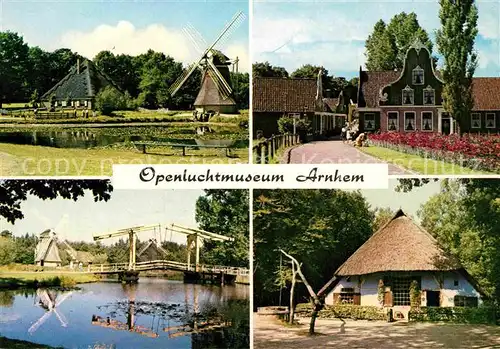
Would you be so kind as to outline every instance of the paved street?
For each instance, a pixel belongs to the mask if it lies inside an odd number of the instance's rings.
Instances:
[[[295,164],[330,164],[337,163],[341,164],[358,163],[365,163],[369,164],[378,163],[384,163],[384,161],[374,158],[339,140],[331,140],[329,141],[320,141],[307,143],[299,146],[291,150],[290,159],[290,163]],[[391,164],[389,164],[389,175],[405,175],[412,174],[412,172]]]

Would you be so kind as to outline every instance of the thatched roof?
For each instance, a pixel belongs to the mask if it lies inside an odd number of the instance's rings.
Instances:
[[[157,260],[166,259],[168,252],[164,249],[157,243],[156,239],[150,239],[148,243],[137,253],[137,260],[140,262],[150,261]]]
[[[439,247],[436,239],[403,213],[400,209],[393,218],[375,233],[343,264],[339,268],[334,274],[340,276],[349,276],[369,274],[379,272],[402,271],[406,272],[417,271],[447,271],[463,269],[455,258],[446,254],[443,249]]]
[[[35,262],[45,261],[50,262],[62,262],[60,257],[56,239],[55,234],[52,230],[46,230],[40,234],[39,241],[35,249]]]
[[[52,95],[54,95],[56,100],[66,100],[68,97],[73,100],[86,100],[94,98],[99,91],[110,85],[120,91],[120,89],[112,80],[112,79],[103,72],[90,60],[85,60],[76,64],[65,77],[41,97],[42,100],[49,100]]]
[[[211,76],[207,69],[204,73],[200,90],[194,103],[195,106],[236,106],[236,102],[234,100],[231,96],[224,98],[220,92],[214,80]],[[230,81],[225,78],[228,82],[230,85]],[[224,69],[219,68],[218,67],[219,71]],[[224,74],[220,73],[224,78]]]

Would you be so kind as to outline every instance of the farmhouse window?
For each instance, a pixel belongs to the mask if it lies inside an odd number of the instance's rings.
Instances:
[[[392,283],[393,305],[396,306],[410,306],[410,285],[413,279],[409,277],[395,277],[392,279]]]
[[[408,86],[406,86],[402,91],[402,104],[405,105],[413,105],[414,103],[414,91]]]
[[[412,81],[413,85],[423,85],[424,83],[424,70],[419,66],[417,66],[412,72]]]
[[[341,288],[340,299],[340,303],[345,304],[354,304],[354,298],[355,294],[354,292],[354,288]]]
[[[433,112],[422,112],[422,118],[421,123],[422,121],[421,129],[424,131],[432,131],[433,129]]]
[[[371,113],[366,113],[368,114],[364,114],[364,129],[367,130],[375,130],[375,114]]]
[[[496,126],[495,113],[487,113],[486,116],[486,128],[496,128]]]
[[[472,113],[471,118],[471,128],[476,128],[474,129],[481,128],[481,114],[479,113]]]
[[[405,122],[404,126],[404,130],[407,131],[415,131],[415,112],[405,112],[404,115],[404,122]]]
[[[387,127],[388,131],[398,131],[399,129],[399,112],[389,112],[387,113],[388,117],[387,122]]]
[[[478,307],[478,298],[476,297],[462,296],[456,295],[454,298],[454,306],[459,307]]]
[[[434,105],[435,103],[435,91],[431,86],[427,86],[423,91],[423,104],[426,105]]]

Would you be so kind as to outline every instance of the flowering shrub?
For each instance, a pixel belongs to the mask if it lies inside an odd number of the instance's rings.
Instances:
[[[388,148],[403,152],[439,160],[447,161],[480,170],[486,170],[496,172],[500,172],[500,135],[496,134],[492,135],[466,134],[461,137],[457,134],[445,135],[437,133],[415,132],[407,133],[387,132],[378,134],[371,134],[369,138],[369,142],[374,145]]]

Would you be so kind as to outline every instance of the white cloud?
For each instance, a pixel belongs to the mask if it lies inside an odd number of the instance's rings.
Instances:
[[[65,34],[61,37],[60,42],[62,46],[67,47],[86,57],[94,58],[97,53],[104,50],[109,50],[116,54],[121,54],[138,55],[146,52],[150,49],[170,55],[175,59],[184,63],[188,64],[199,58],[199,55],[190,39],[186,36],[182,30],[168,28],[160,24],[152,24],[143,28],[137,28],[131,23],[127,21],[121,21],[114,25],[102,24],[90,31],[85,32],[79,31],[72,31]],[[239,70],[247,73],[249,67],[248,62],[248,50],[243,46],[235,44],[231,45],[226,44],[222,47],[218,48],[231,58],[232,53],[237,54],[240,59]]]
[[[483,8],[480,3],[478,7],[479,13],[478,23],[478,27],[479,35],[486,39],[500,39],[500,25],[499,23],[500,19],[499,8],[499,4],[496,4],[496,8],[487,7],[483,5]],[[489,9],[492,11],[487,11]]]

